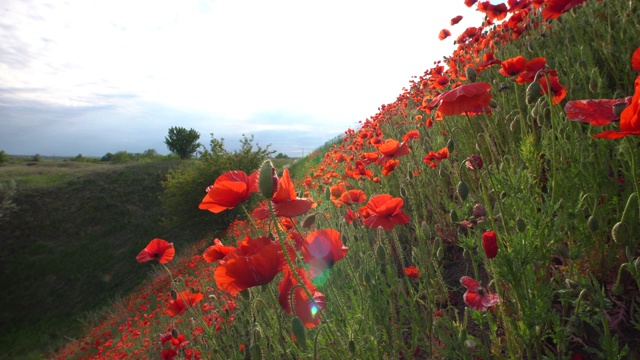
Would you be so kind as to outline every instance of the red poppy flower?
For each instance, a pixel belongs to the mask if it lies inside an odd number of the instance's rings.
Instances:
[[[458,24],[463,18],[464,17],[459,15],[451,19],[451,26]]]
[[[442,29],[439,33],[438,38],[440,39],[438,40],[443,40],[452,35],[450,31],[446,29]]]
[[[614,105],[623,101],[630,103],[631,98],[627,99],[620,100],[612,99],[593,99],[568,101],[564,108],[567,118],[572,121],[578,121],[588,123],[594,126],[604,126],[618,119],[613,110]]]
[[[632,69],[636,71],[640,71],[640,47],[638,47],[634,52],[632,55],[631,61]]]
[[[214,241],[214,245],[208,247],[203,253],[203,257],[207,262],[212,263],[222,259],[226,256],[237,249],[234,247],[228,246],[224,246],[220,240],[216,238]]]
[[[491,100],[491,95],[489,91],[491,87],[490,83],[480,82],[466,84],[441,94],[431,101],[430,105],[433,109],[438,105],[437,112],[440,115],[458,115],[463,114],[473,115],[485,112],[483,108],[489,105]]]
[[[411,152],[406,142],[400,142],[394,139],[387,139],[384,143],[377,146],[378,149],[383,156],[381,159],[377,159],[379,163],[383,158],[385,162],[391,158],[395,158],[399,157],[404,156]]]
[[[170,300],[169,305],[162,314],[167,314],[171,317],[174,317],[183,314],[188,308],[193,306],[201,301],[204,297],[202,293],[193,293],[189,290],[185,290],[177,294],[176,300]]]
[[[476,280],[467,276],[463,276],[460,280],[461,284],[468,290],[463,294],[463,299],[466,305],[474,309],[483,311],[492,306],[500,302],[499,297],[495,294],[489,293],[487,290],[480,286]]]
[[[594,138],[617,139],[631,135],[640,136],[640,76],[638,76],[635,81],[635,92],[632,98],[630,105],[623,110],[620,116],[620,130],[611,130],[602,132],[593,136]]]
[[[514,76],[519,74],[525,70],[526,63],[526,59],[521,55],[516,57],[505,60],[501,63],[501,68],[498,73],[508,77]]]
[[[538,57],[530,60],[526,62],[525,66],[525,70],[520,74],[516,80],[519,85],[531,82],[535,79],[536,74],[541,70],[545,69],[546,65],[546,58],[542,57]]]
[[[497,237],[495,231],[486,231],[482,236],[482,246],[484,250],[485,254],[488,259],[492,259],[497,256],[498,250]]]
[[[545,20],[548,20],[557,18],[564,13],[568,11],[572,8],[585,2],[587,0],[546,0],[546,7],[542,10],[542,15]]]
[[[219,263],[214,272],[214,278],[218,287],[223,290],[230,292],[237,292],[252,287],[269,283],[282,269],[284,259],[281,246],[267,237],[262,237],[253,239],[248,236],[239,244],[237,249],[229,254],[223,259]]]
[[[401,225],[410,222],[410,218],[402,209],[404,202],[402,198],[395,198],[388,194],[380,194],[370,198],[369,202],[365,205],[366,213],[365,211],[366,217],[363,222],[367,227],[375,229],[381,227],[385,230],[392,230],[396,224]]]
[[[292,181],[291,181],[288,169],[284,169],[282,177],[278,181],[278,188],[277,190],[271,199],[274,205],[274,211],[277,217],[293,217],[301,215],[305,213],[313,207],[315,206],[315,201],[305,198],[298,198]]]
[[[477,10],[486,14],[487,18],[489,22],[493,22],[495,20],[499,21],[504,19],[507,14],[507,8],[506,4],[502,3],[495,5],[491,4],[490,1],[483,1],[485,2],[478,3]]]
[[[160,264],[164,264],[170,262],[173,258],[175,254],[175,250],[172,243],[168,243],[168,242],[162,239],[156,238],[151,241],[136,257],[137,262],[144,262],[152,260],[158,260]]]
[[[389,176],[394,169],[399,165],[400,161],[395,159],[390,159],[383,165],[382,174],[385,176]]]
[[[411,140],[415,140],[420,138],[419,131],[417,130],[409,130],[402,138],[403,142],[406,142]],[[420,121],[422,118],[422,116],[421,115],[417,115],[420,116]]]
[[[474,5],[477,1],[478,0],[465,0],[464,2],[467,7],[470,7]]]
[[[351,189],[341,194],[339,201],[346,206],[350,206],[354,204],[358,204],[362,203],[366,201],[366,195],[363,190],[355,189]]]
[[[341,235],[337,230],[331,229],[324,229],[311,232],[306,238],[302,248],[303,260],[307,263],[311,265],[309,269],[309,276],[313,278],[321,274],[325,269],[330,268],[338,261],[345,257],[349,249],[342,244]]]
[[[420,276],[418,268],[412,265],[408,267],[407,267],[404,269],[405,275],[411,278],[419,278]]]
[[[310,300],[305,291],[301,286],[295,286],[299,283],[292,272],[289,267],[285,267],[283,271],[284,277],[278,285],[279,295],[279,301],[284,311],[288,314],[294,314],[299,317],[306,328],[314,328],[319,324],[320,320],[321,310],[326,309],[326,300],[324,295],[318,291],[309,279],[304,269],[297,269],[296,271],[306,287],[314,298]]]
[[[248,177],[244,171],[230,171],[217,178],[213,185],[207,188],[207,194],[199,205],[199,209],[208,210],[214,213],[219,213],[225,210],[234,208],[241,203],[247,200],[252,193],[258,191],[258,186],[257,182],[258,176],[258,172],[254,172]]]
[[[552,96],[552,100],[553,104],[557,104],[561,102],[565,98],[566,94],[566,90],[562,86],[559,81],[558,76],[547,72],[547,76],[542,76],[539,77],[538,81],[540,85],[542,94],[546,94],[550,89]],[[549,82],[549,87],[547,84],[547,78],[548,76]]]
[[[495,58],[493,52],[486,52],[483,56],[483,62],[478,65],[478,69],[481,71],[485,70],[485,69],[494,65],[501,64],[501,60]]]
[[[437,153],[432,151],[431,151],[423,158],[423,162],[424,162],[430,166],[431,168],[435,168],[441,161],[449,157],[450,153],[447,147],[445,147],[437,151]]]

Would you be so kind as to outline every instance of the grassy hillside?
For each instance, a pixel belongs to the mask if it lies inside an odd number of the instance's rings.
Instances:
[[[119,294],[126,294],[147,276],[147,271],[136,266],[135,257],[140,247],[154,237],[164,237],[176,242],[193,241],[194,234],[186,234],[162,229],[163,212],[160,205],[161,185],[168,170],[183,164],[168,161],[114,165],[53,161],[44,161],[30,166],[20,165],[0,167],[0,182],[15,180],[18,188],[14,201],[18,208],[10,216],[8,221],[0,222],[0,279],[4,292],[0,300],[0,355],[11,349],[13,355],[45,352],[67,337],[73,337],[80,326],[79,318],[85,318],[85,313],[105,306]]]
[[[71,341],[54,355],[58,358],[146,358],[279,359],[289,358],[424,359],[640,359],[640,275],[639,126],[640,83],[634,84],[640,68],[640,44],[634,35],[640,27],[640,6],[631,0],[586,1],[582,4],[553,1],[511,1],[499,8],[483,1],[475,5],[488,16],[480,28],[458,29],[455,52],[414,80],[406,91],[337,142],[296,165],[297,182],[291,184],[282,173],[268,211],[257,210],[253,219],[233,222],[219,244],[206,241],[193,247],[173,246],[178,256],[163,266],[152,260],[139,267],[158,269],[135,293],[114,305],[104,321],[87,328],[84,336]],[[226,191],[217,200],[239,206],[248,193]],[[613,140],[598,139],[600,132],[623,129],[629,136]],[[273,181],[267,168],[260,193],[270,193]],[[228,180],[224,188],[250,189],[252,184]],[[606,101],[573,102],[598,98]]]

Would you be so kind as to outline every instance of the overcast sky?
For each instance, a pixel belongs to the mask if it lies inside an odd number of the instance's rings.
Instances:
[[[0,150],[19,155],[98,156],[117,151],[141,152],[152,148],[163,154],[169,153],[163,140],[172,125],[198,130],[203,144],[208,144],[212,132],[216,138],[224,137],[228,149],[236,148],[241,134],[254,135],[259,144],[293,156],[306,154],[375,113],[380,105],[393,102],[410,80],[433,66],[433,62],[451,54],[454,48],[453,41],[467,26],[480,26],[482,14],[465,6],[463,0],[403,0],[387,1],[183,0],[3,0],[0,6]],[[453,36],[443,41],[437,40],[441,28],[451,29]],[[465,16],[461,23],[451,27],[450,19],[457,15]]]

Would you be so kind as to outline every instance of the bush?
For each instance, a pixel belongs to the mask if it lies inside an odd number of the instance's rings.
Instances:
[[[183,228],[203,235],[212,231],[223,230],[234,218],[242,213],[242,209],[235,209],[216,214],[201,210],[197,207],[206,193],[206,188],[214,183],[215,179],[225,172],[233,170],[242,170],[248,174],[258,169],[263,161],[267,159],[273,152],[269,150],[270,144],[265,148],[253,144],[253,136],[249,137],[243,136],[241,140],[241,148],[233,152],[226,150],[224,146],[224,139],[215,139],[211,133],[210,148],[201,152],[199,159],[189,163],[186,167],[170,171],[163,185],[163,205],[167,214],[166,225],[172,228]]]
[[[0,150],[0,165],[2,165],[8,162],[9,160],[8,156],[4,150]]]

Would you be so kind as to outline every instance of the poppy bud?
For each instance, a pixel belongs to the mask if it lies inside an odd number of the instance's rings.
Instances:
[[[307,347],[306,335],[304,325],[299,317],[295,316],[292,321],[292,330],[294,337],[295,335],[296,342],[298,346],[301,350],[305,351]]]
[[[262,359],[262,353],[261,349],[260,344],[253,344],[250,349],[251,359]]]
[[[356,351],[355,342],[352,340],[354,339],[350,339],[348,343],[348,348],[351,355],[354,355]]]
[[[630,237],[628,225],[622,222],[617,222],[612,229],[612,237],[615,242],[624,244],[628,241]]]
[[[471,66],[469,66],[465,68],[465,74],[467,78],[470,82],[475,82],[477,78],[477,74],[476,69]]]
[[[460,181],[457,185],[457,193],[461,200],[464,201],[467,199],[469,194],[469,190],[468,186],[465,181]]]
[[[331,192],[330,187],[327,186],[326,188],[325,195],[326,200],[330,200],[331,198]]]
[[[499,87],[498,92],[502,92],[508,90],[509,90],[509,85],[507,83],[503,82],[502,82]]]
[[[421,231],[424,236],[426,239],[430,239],[431,237],[431,230],[428,224],[424,221],[421,224]]]
[[[518,218],[516,221],[516,229],[520,232],[522,233],[523,232],[526,230],[526,225],[523,219],[522,218]]]
[[[457,212],[455,210],[451,210],[450,214],[449,214],[451,222],[457,222],[459,220]]]
[[[307,215],[304,219],[302,223],[302,227],[306,229],[310,229],[315,223],[316,217],[316,213],[312,213],[312,214]]]
[[[344,234],[341,235],[341,239],[343,243],[343,245],[345,245],[346,246],[348,239],[346,235]],[[354,237],[355,239],[355,234]]]
[[[465,339],[465,345],[470,354],[474,353],[476,349],[477,345],[475,341],[471,339],[467,339],[466,341]]]
[[[498,107],[498,106],[497,102],[493,99],[491,99],[489,105],[490,108],[495,109]]]
[[[170,295],[171,295],[171,299],[175,301],[177,298],[177,294],[176,290],[172,289]]]
[[[453,139],[449,139],[446,145],[447,148],[450,154],[451,153],[454,151],[455,147],[455,141],[454,143]]]
[[[511,122],[509,127],[512,132],[515,132],[517,129],[518,123],[518,119],[516,118]]]
[[[492,231],[486,231],[482,236],[482,244],[486,257],[489,259],[495,258],[498,252],[498,248],[496,232]]]
[[[529,105],[533,105],[541,96],[541,87],[538,81],[534,81],[527,87],[526,92],[526,104]]]
[[[599,75],[596,69],[594,69],[591,73],[589,84],[588,86],[591,91],[593,92],[597,92],[599,85]]]
[[[613,112],[617,119],[618,118],[619,118],[622,111],[629,105],[624,101],[620,101],[613,104]]]
[[[179,335],[178,331],[174,328],[171,331],[171,335],[172,337],[177,339]]]
[[[465,165],[469,168],[473,170],[478,170],[482,168],[483,166],[483,161],[481,156],[477,154],[471,154],[465,161]]]
[[[259,187],[262,194],[266,199],[272,199],[273,195],[277,190],[278,182],[278,178],[274,167],[270,160],[266,160],[262,165],[260,170],[259,179]]]
[[[378,261],[382,264],[384,264],[386,260],[386,253],[383,245],[382,244],[378,244],[376,248],[376,256]]]
[[[485,207],[481,204],[478,203],[473,206],[473,216],[475,216],[477,218],[483,217],[486,215],[486,211]]]
[[[620,283],[616,283],[612,286],[612,290],[613,294],[618,296],[622,295],[623,291],[623,288]]]
[[[592,232],[596,232],[599,228],[599,222],[598,218],[592,215],[592,216],[589,217],[587,223],[588,227]]]

